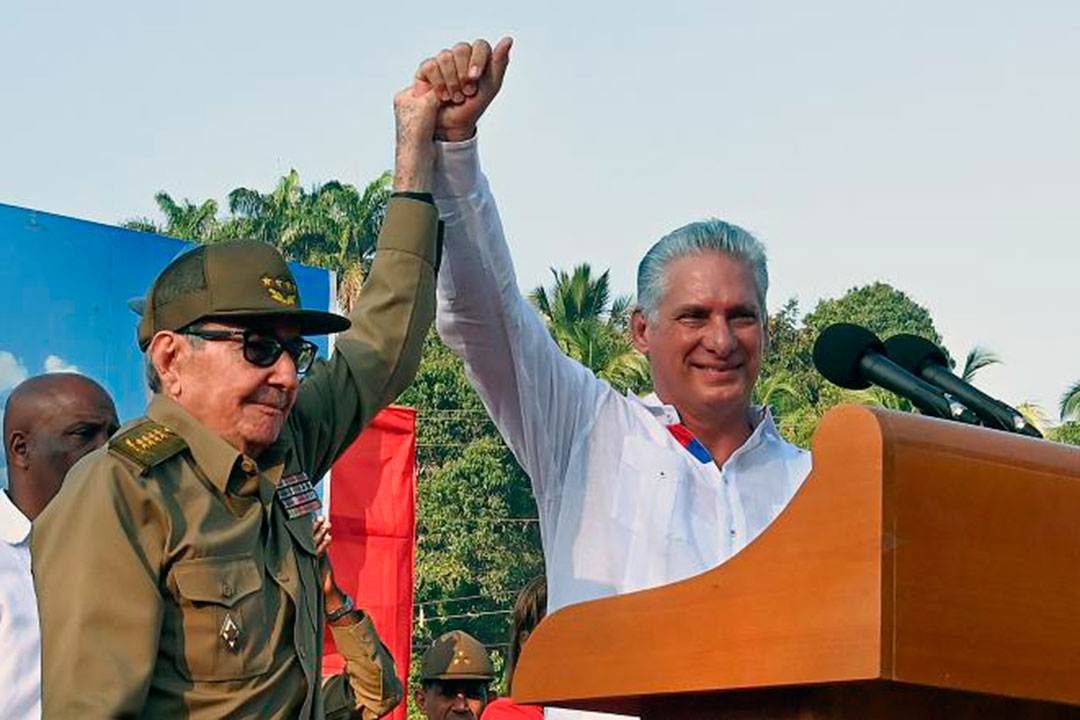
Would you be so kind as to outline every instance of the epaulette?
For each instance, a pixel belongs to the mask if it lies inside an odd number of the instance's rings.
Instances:
[[[185,441],[171,429],[152,420],[146,419],[112,438],[108,444],[109,451],[115,453],[136,463],[144,474],[151,468],[187,448]]]

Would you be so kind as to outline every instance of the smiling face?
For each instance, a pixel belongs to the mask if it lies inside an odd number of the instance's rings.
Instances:
[[[759,303],[754,275],[748,263],[718,252],[700,252],[674,259],[667,267],[665,289],[653,319],[639,311],[635,313],[632,324],[634,346],[648,356],[655,389],[661,400],[675,406],[683,416],[689,415],[703,422],[721,423],[736,417],[745,417],[761,366],[766,339],[765,314]]]
[[[161,376],[163,390],[203,424],[249,457],[255,458],[276,440],[296,400],[299,383],[294,360],[284,351],[274,364],[268,367],[259,367],[247,361],[243,353],[243,343],[239,338],[224,340],[200,340],[176,333],[162,332],[155,337],[151,350]],[[282,324],[265,331],[285,342],[298,336],[296,328]],[[200,326],[208,330],[242,330],[238,326],[206,321]]]

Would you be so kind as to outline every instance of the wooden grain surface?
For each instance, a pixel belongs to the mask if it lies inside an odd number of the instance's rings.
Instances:
[[[529,638],[514,680],[512,693],[518,701],[633,713],[680,698],[731,697],[730,691],[805,687],[879,679],[1080,704],[1080,546],[1080,450],[916,416],[847,405],[827,414],[814,438],[814,469],[788,507],[760,537],[718,569],[660,588],[569,607],[550,615]]]

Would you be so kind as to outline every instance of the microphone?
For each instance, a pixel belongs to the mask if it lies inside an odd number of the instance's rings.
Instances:
[[[856,390],[865,389],[873,383],[907,399],[924,413],[946,419],[977,423],[976,418],[958,403],[951,402],[941,391],[905,370],[888,358],[884,345],[874,333],[860,326],[847,323],[837,323],[826,328],[818,337],[813,348],[813,362],[818,371],[829,381],[841,387]]]
[[[949,368],[948,358],[940,348],[927,339],[911,334],[899,334],[886,340],[884,345],[890,359],[902,367],[958,399],[978,415],[987,426],[1040,438],[1042,434],[1015,409],[988,395],[952,373]]]

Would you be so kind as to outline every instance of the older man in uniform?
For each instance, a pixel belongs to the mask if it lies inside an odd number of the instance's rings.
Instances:
[[[46,718],[321,718],[320,668],[323,609],[312,524],[319,502],[313,487],[376,412],[397,396],[413,377],[433,313],[437,252],[437,214],[428,194],[433,161],[434,97],[405,90],[394,97],[398,130],[395,187],[368,280],[351,320],[302,308],[288,265],[269,244],[231,241],[198,248],[174,260],[153,283],[137,333],[155,393],[146,414],[73,468],[61,493],[40,519],[32,540],[43,635],[43,705]],[[332,359],[312,365],[315,347],[301,335],[345,331],[338,336]]]
[[[425,652],[421,660],[421,687],[414,692],[414,700],[427,720],[478,720],[489,702],[489,687],[495,675],[493,666],[485,647],[470,635],[460,630],[454,630],[442,635]]]
[[[3,435],[8,472],[8,488],[0,491],[0,666],[0,717],[33,720],[41,716],[40,687],[41,642],[29,544],[31,524],[61,488],[66,473],[82,456],[103,445],[119,426],[115,406],[110,396],[98,383],[82,375],[61,373],[36,376],[19,384],[9,396],[4,408]]]

